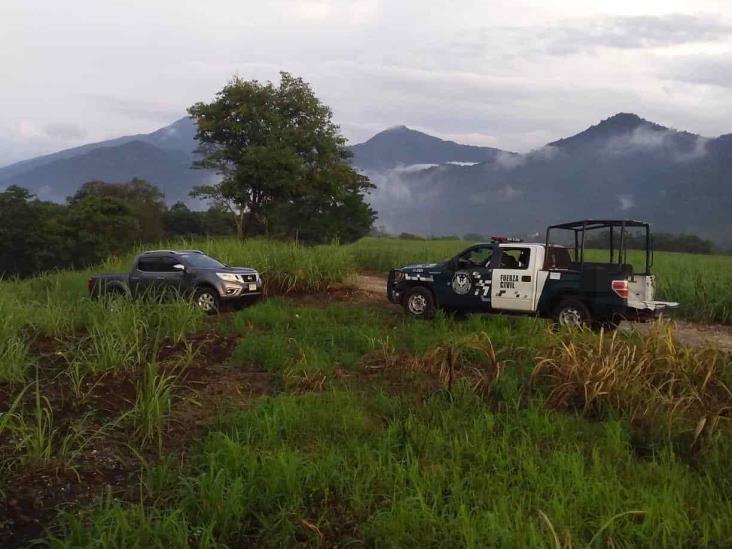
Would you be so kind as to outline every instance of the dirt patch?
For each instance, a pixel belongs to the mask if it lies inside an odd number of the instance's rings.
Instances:
[[[386,299],[386,290],[387,282],[386,278],[373,275],[360,274],[356,276],[355,281],[356,287],[362,291],[371,294],[377,294],[385,299]]]
[[[252,364],[237,366],[218,365],[214,367],[202,368],[193,367],[186,370],[185,385],[179,392],[179,397],[174,403],[164,447],[166,453],[185,448],[192,438],[201,433],[216,420],[219,408],[224,403],[243,409],[248,408],[259,397],[277,392],[278,388],[275,375]]]
[[[732,353],[732,326],[713,324],[706,325],[682,321],[674,321],[674,335],[678,340],[682,344],[695,347],[714,348],[721,350],[725,352]],[[646,334],[649,328],[648,325],[639,324],[635,326],[640,332]],[[629,325],[628,328],[632,329],[633,325]]]
[[[44,340],[38,369],[40,392],[52,410],[54,437],[59,440],[81,423],[86,437],[83,448],[68,461],[43,468],[19,463],[1,479],[0,494],[0,548],[26,547],[30,541],[42,537],[61,509],[70,510],[92,503],[109,494],[122,499],[139,500],[140,476],[144,462],[154,462],[161,457],[154,445],[133,451],[129,445],[133,435],[129,420],[118,421],[135,403],[137,386],[142,376],[142,367],[88,375],[81,388],[86,397],[78,400],[66,375],[60,375],[59,366],[53,358],[58,351],[55,344]],[[250,405],[255,398],[278,390],[272,374],[252,365],[232,365],[228,363],[239,339],[239,335],[218,333],[212,325],[207,331],[189,336],[186,342],[162,346],[157,357],[160,367],[177,376],[172,409],[162,441],[163,454],[175,454],[184,457],[193,440],[215,420],[220,403],[227,402],[243,408]],[[4,385],[0,390],[0,400],[9,401],[22,388]],[[0,445],[0,455],[4,458],[14,456],[13,442],[6,438]],[[23,400],[28,414],[36,394],[34,389],[26,391]],[[44,362],[45,355],[53,360]]]
[[[345,302],[359,304],[390,306],[386,298],[386,280],[375,276],[363,275],[358,275],[343,283],[330,285],[326,290],[313,294],[288,295],[288,298],[296,303],[313,307],[325,307],[332,303]]]

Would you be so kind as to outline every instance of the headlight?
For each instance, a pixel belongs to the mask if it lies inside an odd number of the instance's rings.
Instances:
[[[240,274],[228,273],[217,273],[217,276],[221,279],[228,282],[234,282],[243,283],[243,279]]]
[[[401,271],[397,271],[395,272],[394,281],[398,283],[399,282],[404,278],[404,273]]]

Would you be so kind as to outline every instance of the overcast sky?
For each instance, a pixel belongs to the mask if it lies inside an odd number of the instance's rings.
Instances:
[[[346,136],[355,143],[384,128],[402,124],[460,142],[524,151],[578,131],[619,111],[633,112],[662,124],[711,136],[732,132],[732,9],[730,0],[353,0],[0,0],[0,165],[92,141],[157,129],[184,115],[186,107],[199,100],[209,100],[234,73],[246,78],[276,79],[280,69],[304,77],[333,111]]]

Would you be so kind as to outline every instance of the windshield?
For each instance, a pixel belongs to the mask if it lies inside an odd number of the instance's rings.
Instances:
[[[195,268],[223,268],[226,266],[218,261],[206,255],[202,254],[190,254],[181,256],[188,265]]]

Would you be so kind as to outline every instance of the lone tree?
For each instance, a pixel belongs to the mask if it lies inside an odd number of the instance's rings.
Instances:
[[[321,241],[336,238],[351,240],[367,234],[376,214],[363,202],[364,194],[373,187],[368,178],[356,172],[348,161],[351,156],[337,125],[333,124],[331,110],[316,97],[308,84],[301,79],[282,71],[279,85],[242,80],[237,76],[225,86],[211,103],[197,103],[187,110],[196,122],[200,159],[193,162],[193,168],[214,169],[222,178],[218,184],[195,187],[191,196],[210,200],[234,214],[238,238],[263,233]]]

